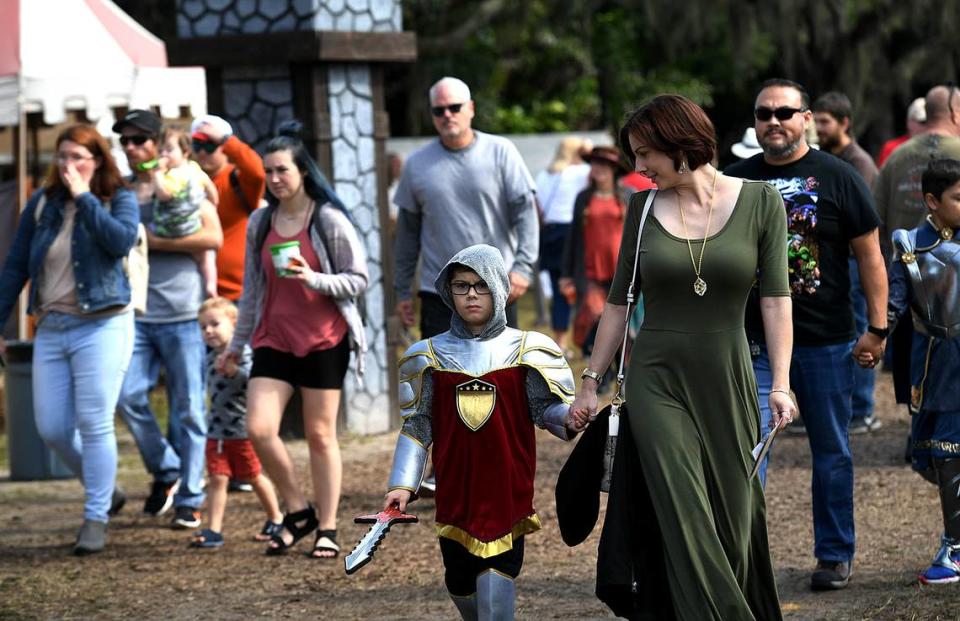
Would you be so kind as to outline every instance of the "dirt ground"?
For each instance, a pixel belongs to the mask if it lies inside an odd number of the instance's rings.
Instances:
[[[261,617],[338,619],[451,619],[457,616],[443,589],[438,547],[433,532],[433,505],[427,500],[412,506],[422,522],[395,527],[372,563],[351,577],[344,574],[342,558],[334,562],[306,558],[307,542],[287,557],[264,557],[263,546],[250,540],[264,518],[252,494],[230,494],[223,549],[211,552],[187,549],[188,533],[167,528],[167,518],[148,518],[138,515],[149,484],[129,435],[122,431],[120,480],[131,498],[126,508],[111,524],[107,552],[83,559],[70,556],[70,547],[82,515],[82,488],[74,481],[19,483],[0,473],[0,618],[115,619],[245,619]],[[853,439],[856,469],[857,560],[848,590],[816,595],[806,588],[813,563],[807,441],[801,436],[778,440],[767,487],[769,529],[782,606],[786,619],[881,620],[960,619],[960,586],[919,588],[914,577],[935,553],[941,528],[935,490],[910,471],[901,458],[909,420],[893,402],[889,374],[879,375],[877,412],[884,425],[879,431]],[[565,547],[558,534],[552,488],[569,447],[544,433],[539,440],[540,451],[536,503],[545,528],[527,539],[525,568],[518,582],[518,617],[528,619],[610,619],[610,612],[593,597],[598,530],[583,545],[573,549]],[[377,509],[389,466],[394,436],[344,439],[344,485],[340,516],[340,542],[349,550],[366,529],[350,517]],[[298,464],[306,465],[305,444],[298,442],[290,446]]]

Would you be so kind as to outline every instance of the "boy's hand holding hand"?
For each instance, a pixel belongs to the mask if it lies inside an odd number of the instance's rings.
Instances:
[[[565,426],[570,432],[576,434],[582,432],[588,426],[589,422],[587,414],[583,411],[576,411],[571,408],[565,419]]]
[[[236,374],[238,369],[239,355],[234,352],[225,350],[217,356],[214,364],[215,370],[226,377],[232,377]]]
[[[409,490],[401,489],[395,489],[397,490],[392,490],[385,495],[385,498],[383,508],[385,510],[396,504],[401,512],[405,512],[407,505],[411,498],[412,494]]]

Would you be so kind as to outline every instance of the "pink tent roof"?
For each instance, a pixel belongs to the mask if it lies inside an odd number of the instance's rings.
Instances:
[[[202,68],[168,68],[165,44],[133,20],[109,0],[0,0],[0,73],[0,126],[18,123],[20,111],[42,111],[46,122],[53,125],[64,120],[67,110],[84,109],[89,119],[96,120],[110,114],[110,108],[118,106],[139,107],[158,106],[164,116],[179,117],[179,108],[187,105],[195,116],[206,112],[205,76]]]

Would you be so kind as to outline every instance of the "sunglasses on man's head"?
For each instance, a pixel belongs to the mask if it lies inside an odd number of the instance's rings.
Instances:
[[[193,140],[192,143],[192,149],[196,152],[202,151],[211,154],[220,146],[212,142],[207,141]]]
[[[757,107],[754,112],[756,119],[760,121],[768,121],[774,116],[781,121],[786,121],[792,118],[796,113],[805,111],[805,109],[788,107],[784,106],[773,109],[765,107]]]
[[[448,111],[452,114],[456,114],[460,112],[464,103],[458,103],[445,106],[435,106],[431,107],[431,111],[434,117],[443,117],[445,112]]]
[[[124,135],[119,138],[119,141],[122,146],[126,146],[132,143],[137,146],[141,146],[152,137],[143,135]]]

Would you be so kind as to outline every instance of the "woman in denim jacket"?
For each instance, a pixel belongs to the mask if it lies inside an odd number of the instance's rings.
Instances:
[[[123,182],[106,142],[91,125],[73,125],[62,132],[57,139],[57,158],[42,186],[28,202],[0,276],[0,325],[5,322],[27,280],[31,281],[28,312],[37,319],[32,371],[35,422],[40,435],[82,481],[85,489],[84,520],[73,551],[79,555],[101,551],[105,544],[108,515],[118,510],[123,501],[122,493],[114,490],[117,466],[117,447],[114,428],[114,409],[133,346],[133,317],[130,286],[122,264],[136,240],[140,212],[133,194],[122,187]],[[0,353],[5,353],[6,344],[0,337]]]

